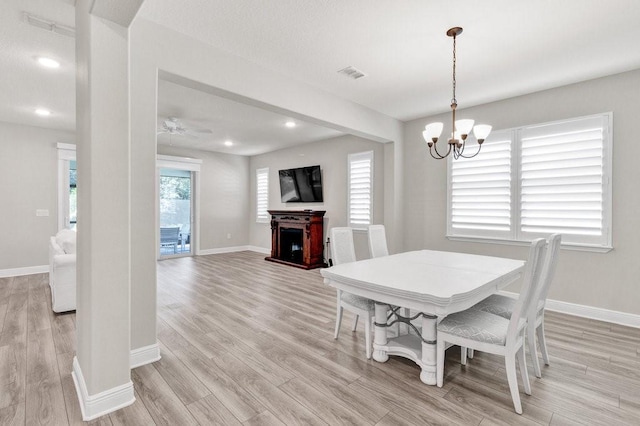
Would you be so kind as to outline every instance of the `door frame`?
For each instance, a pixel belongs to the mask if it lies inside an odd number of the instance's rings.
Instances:
[[[164,155],[158,154],[156,162],[156,183],[155,187],[156,195],[156,237],[157,259],[163,259],[175,257],[192,256],[199,254],[200,248],[200,187],[199,180],[202,160],[193,158]],[[185,255],[174,255],[160,256],[160,207],[159,191],[160,177],[160,169],[166,168],[190,171],[192,173],[191,190],[192,217],[190,241],[190,253]]]

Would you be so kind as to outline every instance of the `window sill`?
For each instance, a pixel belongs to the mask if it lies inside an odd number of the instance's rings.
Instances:
[[[481,243],[506,245],[517,246],[529,246],[530,242],[526,241],[522,241],[498,239],[483,237],[459,236],[451,235],[447,235],[446,238],[451,241]],[[590,252],[601,253],[607,253],[613,250],[613,247],[609,246],[595,246],[583,244],[561,242],[561,248],[566,250]]]

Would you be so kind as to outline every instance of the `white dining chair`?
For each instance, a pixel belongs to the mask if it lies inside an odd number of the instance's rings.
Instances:
[[[368,228],[368,240],[371,258],[381,257],[389,255],[386,238],[385,227],[384,225],[370,225]]]
[[[548,292],[555,273],[561,242],[561,234],[553,234],[547,240],[547,246],[540,274],[537,281],[534,296],[535,301],[532,305],[527,317],[528,324],[527,331],[528,345],[536,378],[542,377],[542,373],[536,350],[536,335],[539,344],[544,364],[550,365],[544,330],[544,313]],[[510,319],[516,303],[516,299],[501,295],[495,294],[476,304],[472,308]],[[462,351],[464,357],[465,351]]]
[[[522,414],[522,406],[520,400],[516,370],[516,362],[518,363],[525,393],[531,395],[531,388],[527,372],[524,348],[527,319],[530,304],[534,302],[533,285],[542,264],[541,253],[546,244],[546,240],[541,238],[532,242],[522,281],[520,295],[515,305],[510,320],[481,310],[470,309],[452,314],[444,318],[437,326],[437,359],[436,374],[438,387],[443,387],[445,351],[448,344],[458,345],[462,348],[468,348],[503,356],[505,360],[505,365],[508,382],[516,413]]]
[[[334,339],[338,339],[339,332],[342,320],[343,308],[355,314],[352,331],[356,331],[359,316],[364,317],[366,354],[367,359],[371,359],[371,329],[372,319],[375,315],[375,308],[372,300],[337,289],[337,315]],[[335,227],[330,230],[330,248],[333,265],[337,265],[356,261],[355,251],[353,237],[353,230],[349,227]]]
[[[380,224],[378,225],[370,225],[368,228],[368,241],[371,259],[379,257],[388,256],[389,254],[386,237],[385,226]],[[410,333],[410,330],[409,326],[398,321],[396,324],[397,325],[396,330],[397,335]],[[400,309],[402,309],[402,315],[406,318],[410,317],[410,310],[407,308],[403,308],[389,307],[397,312]]]

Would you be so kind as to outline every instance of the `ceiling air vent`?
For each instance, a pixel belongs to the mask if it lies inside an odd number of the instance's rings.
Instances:
[[[338,71],[338,73],[346,76],[350,78],[355,80],[367,76],[365,73],[352,66],[349,66]]]
[[[25,22],[31,25],[45,30],[51,32],[61,35],[69,37],[75,37],[75,28],[58,23],[38,16],[32,15],[26,12],[21,13]]]

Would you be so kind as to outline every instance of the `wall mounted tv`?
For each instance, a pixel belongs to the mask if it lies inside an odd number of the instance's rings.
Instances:
[[[322,202],[323,198],[321,172],[320,165],[283,170],[279,170],[279,178],[281,193],[281,201],[285,203],[292,202]]]

